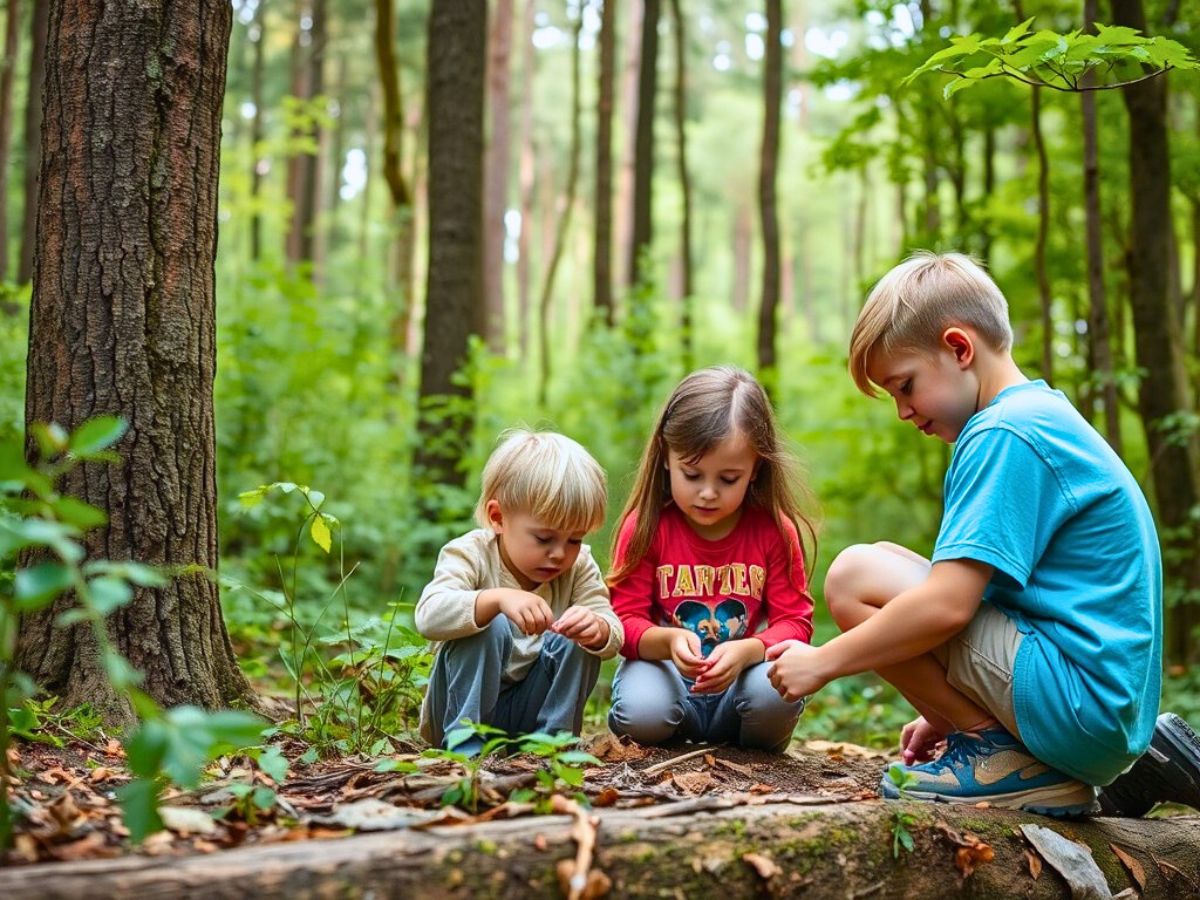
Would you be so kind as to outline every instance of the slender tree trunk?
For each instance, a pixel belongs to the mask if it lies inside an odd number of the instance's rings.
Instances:
[[[486,315],[485,334],[489,350],[495,353],[504,353],[506,322],[503,283],[510,139],[509,88],[513,14],[513,0],[496,0],[489,41],[487,69],[487,92],[485,104],[490,120],[485,162],[483,291]]]
[[[0,63],[0,280],[6,280],[9,275],[9,242],[8,213],[10,205],[8,191],[13,112],[13,86],[15,66],[19,53],[19,42],[21,19],[21,0],[8,0],[4,56]]]
[[[614,323],[614,310],[612,292],[612,237],[613,219],[612,176],[612,135],[615,69],[615,57],[617,0],[601,0],[602,6],[599,42],[599,74],[595,171],[593,289],[595,311],[610,328]]]
[[[554,244],[547,268],[539,302],[538,329],[540,344],[540,361],[539,404],[545,409],[551,372],[550,353],[550,308],[553,298],[554,283],[569,231],[576,195],[581,147],[580,129],[581,109],[580,70],[580,40],[584,16],[581,7],[578,12],[579,17],[573,31],[572,66],[571,135],[566,186],[557,227],[553,230]]]
[[[935,143],[938,139],[935,126],[935,109],[941,100],[932,96],[931,89],[927,84],[922,90],[917,102],[920,113],[920,130],[922,146],[922,174],[924,186],[924,193],[921,211],[922,218],[919,228],[924,243],[929,246],[939,244],[941,235],[941,216],[939,194],[939,176]],[[920,0],[921,27],[922,39],[928,41],[937,39],[933,24],[932,3],[928,0]]]
[[[681,245],[681,320],[683,369],[690,372],[694,364],[693,338],[694,272],[692,253],[692,196],[690,175],[688,170],[686,124],[687,100],[686,60],[687,44],[680,0],[670,0],[676,44],[675,117],[677,144],[677,160],[682,202]]]
[[[655,158],[654,133],[657,87],[658,27],[660,15],[660,0],[644,0],[638,90],[633,209],[633,223],[628,264],[631,285],[644,284],[650,280],[652,272],[644,268],[653,239],[653,174]]]
[[[1184,371],[1181,334],[1168,283],[1168,245],[1170,238],[1170,160],[1166,114],[1167,79],[1157,78],[1122,88],[1129,120],[1131,212],[1129,278],[1137,363],[1146,373],[1139,383],[1139,405],[1151,461],[1160,524],[1164,535],[1164,562],[1168,585],[1191,593],[1200,590],[1200,555],[1195,552],[1195,525],[1191,515],[1198,502],[1196,440],[1172,440],[1173,435],[1162,427],[1174,415],[1192,410]],[[1169,606],[1166,652],[1169,661],[1182,664],[1195,661],[1197,655],[1191,632],[1200,619],[1195,602],[1182,602]],[[1146,31],[1146,19],[1141,0],[1111,0],[1114,24]]]
[[[1091,369],[1098,377],[1104,418],[1106,439],[1119,455],[1122,451],[1118,400],[1113,368],[1104,273],[1100,186],[1097,141],[1096,96],[1094,91],[1084,91],[1080,94],[1082,117],[1084,153],[1084,187],[1089,307],[1088,349]],[[1084,0],[1083,27],[1085,32],[1091,32],[1096,19],[1098,0]]]
[[[292,154],[288,167],[288,191],[292,212],[286,242],[287,258],[290,264],[315,263],[314,248],[316,221],[316,201],[319,177],[317,153],[305,151]],[[326,0],[298,0],[296,11],[296,39],[293,49],[293,80],[292,93],[299,101],[310,102],[323,91],[323,65],[326,41]],[[297,139],[307,137],[315,144],[320,141],[320,126],[315,124],[308,130],[297,132],[293,135]],[[306,19],[310,27],[303,27]]]
[[[37,213],[38,174],[40,166],[42,107],[42,98],[45,64],[45,52],[49,6],[45,0],[34,2],[31,30],[30,65],[28,79],[28,93],[25,111],[25,147],[24,198],[22,240],[17,280],[21,284],[28,282],[32,276],[36,233]]]
[[[383,100],[382,124],[384,133],[383,174],[389,191],[395,236],[395,249],[397,264],[396,291],[391,325],[392,349],[397,359],[394,368],[398,382],[403,380],[408,330],[414,302],[415,287],[412,280],[413,234],[412,195],[403,171],[404,109],[397,62],[395,56],[395,33],[393,13],[393,0],[375,0],[376,24],[374,42]]]
[[[983,138],[983,198],[991,198],[995,190],[996,127],[989,121],[984,129]],[[983,215],[979,221],[980,243],[981,258],[985,267],[990,268],[991,264],[993,235],[990,217]]]
[[[735,207],[732,239],[733,261],[731,293],[731,306],[735,312],[742,313],[747,309],[749,302],[750,282],[752,266],[752,249],[753,233],[752,212],[747,202],[739,201]]]
[[[348,111],[349,107],[347,86],[348,72],[348,54],[344,49],[338,51],[334,88],[337,96],[336,107],[337,114],[333,125],[328,170],[328,198],[326,204],[328,220],[326,231],[327,246],[331,248],[337,245],[337,215],[341,205],[341,192],[343,185],[343,171],[345,164],[345,147]]]
[[[757,344],[757,362],[760,378],[769,392],[776,384],[776,354],[777,324],[780,287],[780,247],[776,195],[776,176],[779,152],[780,111],[782,99],[782,27],[783,17],[781,0],[766,0],[767,28],[764,67],[764,122],[760,161],[759,191],[760,215],[764,252]]]
[[[432,0],[428,23],[427,63],[429,191],[429,253],[426,280],[426,312],[421,366],[419,439],[414,462],[418,477],[427,484],[462,485],[466,475],[457,463],[470,437],[473,415],[472,389],[454,378],[467,362],[470,334],[482,334],[482,302],[481,293],[483,186],[483,107],[487,37],[487,0]]]
[[[628,54],[624,67],[621,105],[623,122],[624,146],[617,188],[614,244],[616,248],[617,284],[627,285],[635,278],[628,266],[630,244],[632,239],[635,198],[635,164],[637,155],[639,86],[641,51],[642,24],[645,13],[645,0],[629,0],[628,7],[629,12],[628,33],[623,43]]]
[[[259,200],[261,196],[264,160],[261,156],[263,136],[263,88],[264,50],[266,37],[265,26],[265,11],[268,0],[259,0],[255,10],[254,21],[251,31],[254,47],[251,81],[252,102],[254,107],[251,130],[252,164],[250,191],[252,213],[250,225],[250,254],[253,261],[260,261],[262,252],[262,216],[259,210]]]
[[[534,28],[535,0],[524,0],[521,30],[522,61],[519,181],[521,228],[518,240],[518,257],[516,265],[516,275],[518,298],[518,329],[521,357],[526,358],[528,350],[530,327],[531,263],[532,234],[534,214],[535,172],[535,147],[533,133],[533,82],[535,58],[532,40]],[[599,241],[599,210],[597,216],[597,241]]]
[[[51,0],[49,16],[45,111],[26,401],[26,423],[56,421],[69,429],[102,412],[120,415],[132,426],[117,447],[120,463],[87,465],[66,477],[65,491],[107,511],[109,523],[86,538],[89,556],[215,571],[218,565],[213,400],[215,360],[214,277],[221,116],[232,9],[224,0],[159,5]],[[158,589],[136,589],[134,602],[111,615],[107,624],[113,643],[145,677],[141,687],[164,707],[188,702],[212,708],[252,698],[222,622],[216,578],[189,573]],[[64,597],[49,609],[22,618],[15,664],[69,706],[91,702],[112,722],[130,721],[132,711],[110,686],[89,624],[58,628],[54,621],[74,600]]]
[[[1031,132],[1038,160],[1038,225],[1034,249],[1034,264],[1039,296],[1042,331],[1041,375],[1049,383],[1053,383],[1054,326],[1052,315],[1052,298],[1045,258],[1049,227],[1049,166],[1041,124],[1041,88],[1035,85],[1031,90]]]

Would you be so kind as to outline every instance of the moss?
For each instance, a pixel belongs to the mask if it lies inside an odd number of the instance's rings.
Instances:
[[[489,856],[493,856],[497,854],[497,846],[495,842],[487,839],[483,839],[475,842],[475,849],[481,853]]]

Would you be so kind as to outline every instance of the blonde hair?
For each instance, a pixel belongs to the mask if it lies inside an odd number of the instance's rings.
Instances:
[[[938,253],[919,251],[887,272],[873,288],[857,318],[850,340],[849,369],[856,386],[869,397],[878,393],[866,372],[872,357],[876,352],[933,351],[946,328],[955,325],[969,326],[996,351],[1011,350],[1013,339],[1006,299],[994,282],[978,263],[961,253]]]
[[[811,500],[794,475],[795,463],[780,440],[771,404],[761,384],[745,370],[724,365],[699,370],[685,377],[666,402],[645,450],[635,484],[621,517],[622,523],[630,514],[636,515],[636,524],[625,554],[607,580],[611,587],[634,569],[647,553],[663,507],[670,498],[669,474],[666,467],[668,451],[675,451],[685,462],[695,462],[731,433],[742,433],[758,457],[758,467],[743,502],[769,512],[782,532],[787,519],[810,548],[808,559],[815,555],[815,524],[802,514],[796,490],[802,491],[807,506]]]
[[[575,441],[559,433],[513,429],[503,433],[498,444],[483,469],[481,493],[475,511],[475,519],[481,527],[489,527],[486,508],[489,501],[495,499],[506,512],[521,512],[541,521],[549,527],[570,532],[591,532],[604,522],[607,497],[605,473],[588,451]]]

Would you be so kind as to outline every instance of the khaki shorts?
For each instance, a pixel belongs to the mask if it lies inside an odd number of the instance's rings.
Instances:
[[[931,652],[946,667],[948,683],[998,719],[1015,737],[1020,738],[1014,711],[1012,682],[1015,660],[1023,636],[1011,618],[990,603],[983,602],[967,627],[949,641]]]

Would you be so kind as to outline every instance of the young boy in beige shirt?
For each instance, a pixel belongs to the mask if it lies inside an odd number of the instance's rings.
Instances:
[[[605,475],[583,446],[560,434],[519,430],[507,434],[487,462],[475,518],[481,527],[448,543],[440,552],[433,580],[425,587],[415,609],[416,630],[439,645],[421,716],[421,735],[437,746],[465,719],[502,729],[511,734],[565,731],[580,733],[585,703],[597,679],[601,660],[615,656],[623,642],[623,628],[611,607],[604,579],[583,538],[603,522],[606,500]],[[453,748],[471,755],[479,752],[484,742],[477,736]]]

